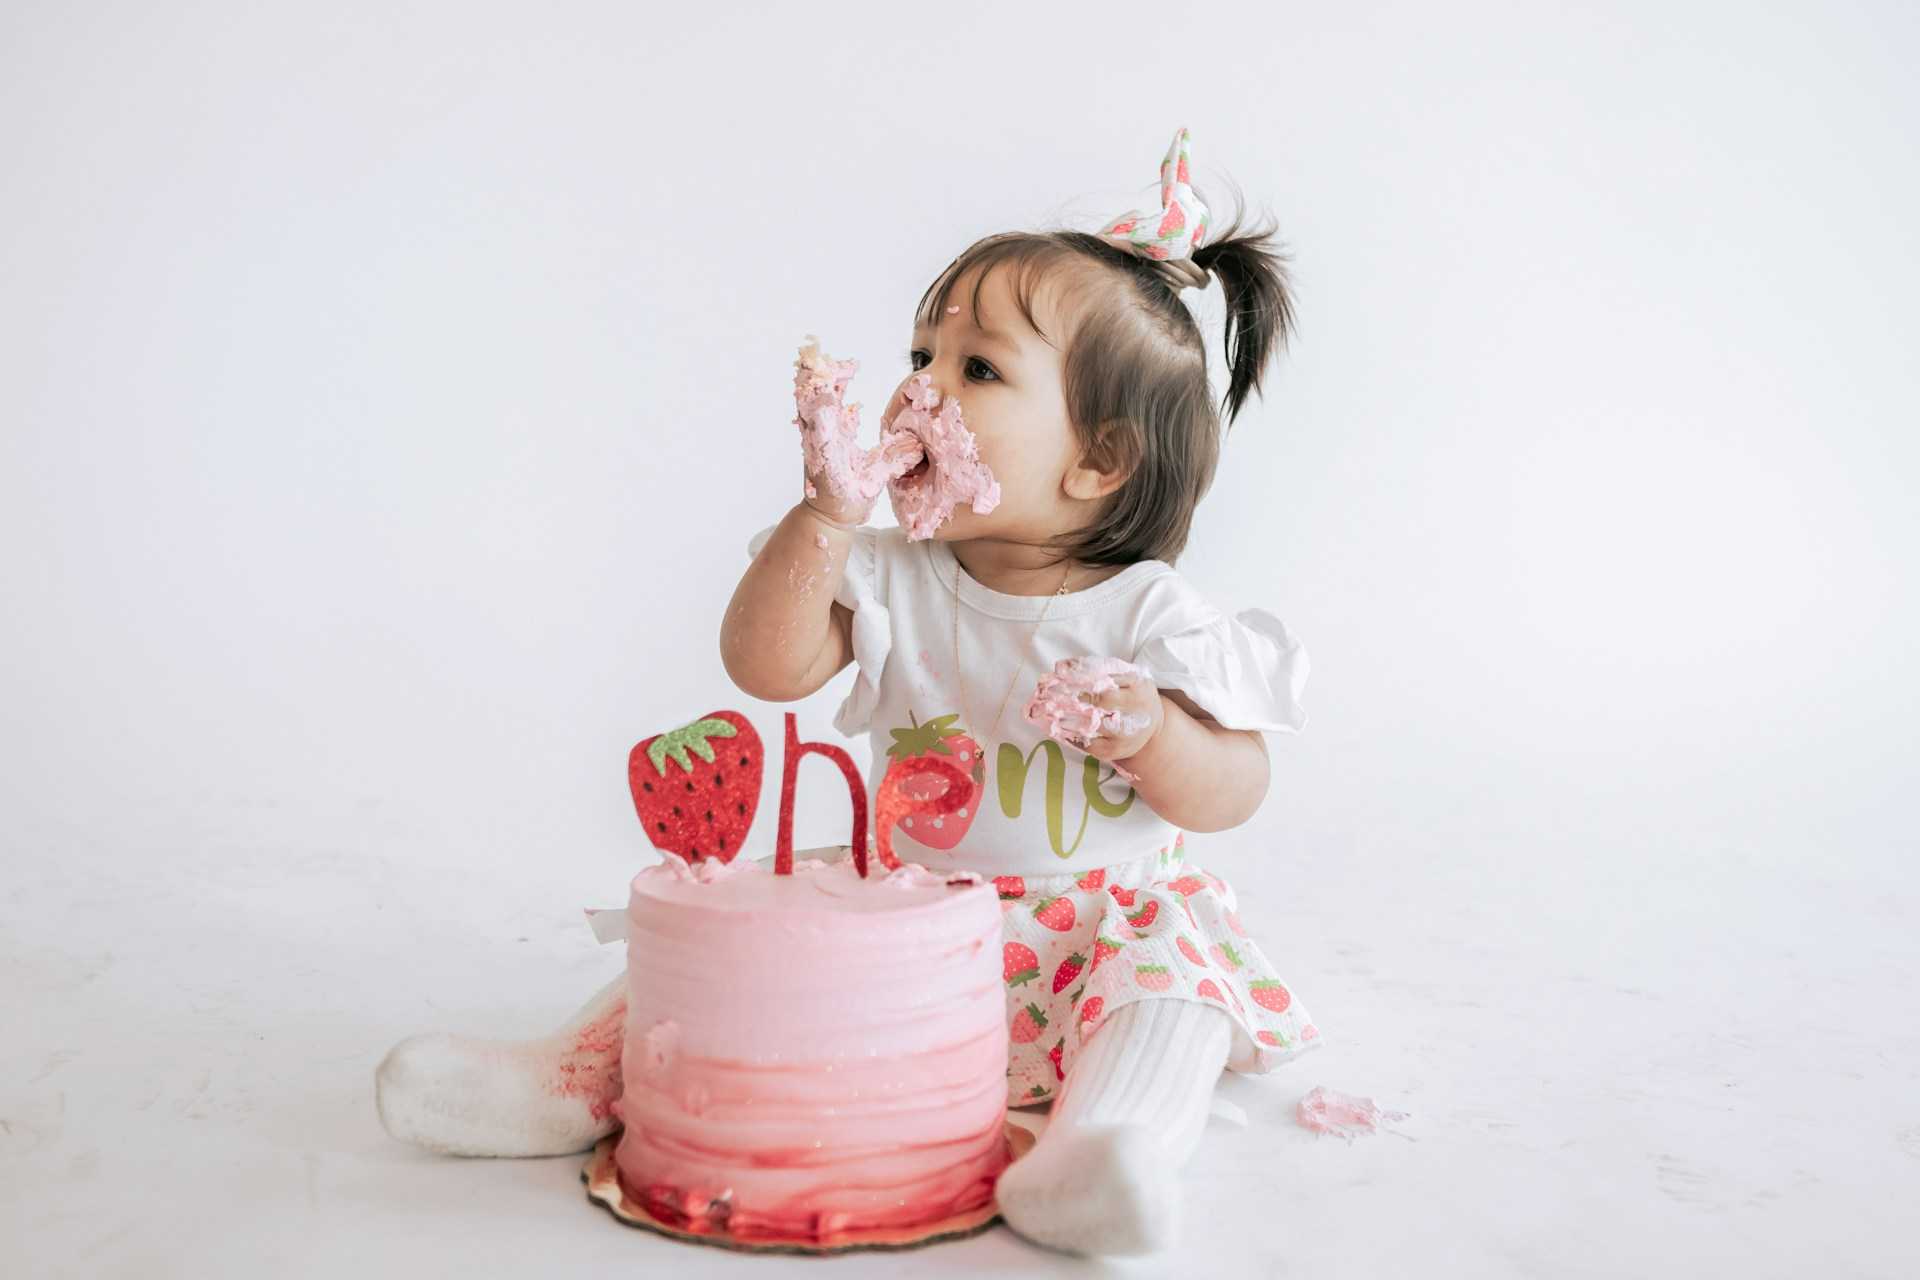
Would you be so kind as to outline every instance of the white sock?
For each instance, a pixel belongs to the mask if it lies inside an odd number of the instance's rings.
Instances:
[[[1226,1013],[1196,1003],[1172,998],[1141,1000],[1113,1012],[1079,1051],[1036,1147],[1004,1172],[995,1191],[1002,1214],[1013,1230],[1037,1243],[1079,1254],[1120,1255],[1152,1253],[1169,1247],[1178,1236],[1182,1203],[1178,1172],[1197,1146],[1206,1125],[1212,1093],[1232,1047],[1232,1024]]]
[[[390,1136],[440,1153],[470,1156],[545,1156],[584,1152],[619,1125],[609,1105],[621,1092],[620,1066],[626,1002],[624,973],[597,992],[561,1029],[546,1037],[522,1041],[491,1040],[443,1034],[414,1036],[396,1045],[376,1069],[376,1107]]]

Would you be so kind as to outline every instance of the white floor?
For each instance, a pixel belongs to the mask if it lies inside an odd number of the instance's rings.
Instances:
[[[862,1254],[832,1264],[844,1276],[1093,1273],[1340,1276],[1913,1275],[1920,1266],[1920,1108],[1914,901],[1903,868],[1833,880],[1817,856],[1768,862],[1704,845],[1574,856],[1565,839],[1475,850],[1328,848],[1262,861],[1237,842],[1209,863],[1196,836],[1196,857],[1238,881],[1250,920],[1330,1035],[1329,1047],[1267,1079],[1227,1078],[1222,1093],[1251,1116],[1246,1130],[1217,1119],[1190,1173],[1188,1242],[1179,1256],[1108,1265],[1049,1256],[1000,1228],[908,1257]],[[566,894],[453,872],[444,860],[314,852],[292,849],[69,858],[16,871],[0,899],[7,1012],[0,1052],[0,1246],[7,1276],[502,1275],[761,1275],[810,1265],[680,1246],[618,1224],[583,1197],[579,1158],[482,1162],[429,1156],[389,1140],[371,1107],[371,1069],[391,1042],[422,1029],[513,1035],[546,1030],[622,963],[617,948],[597,948]],[[1341,1143],[1297,1128],[1292,1106],[1314,1084],[1369,1093],[1412,1114],[1399,1135]],[[616,905],[618,883],[587,900]]]

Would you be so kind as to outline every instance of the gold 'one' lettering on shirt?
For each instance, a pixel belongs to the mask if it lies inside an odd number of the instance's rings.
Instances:
[[[1003,814],[1010,819],[1020,818],[1027,778],[1035,752],[1045,751],[1047,759],[1044,805],[1049,845],[1058,858],[1070,858],[1082,842],[1090,814],[1095,811],[1108,818],[1117,818],[1127,813],[1138,794],[1130,787],[1123,801],[1110,801],[1100,790],[1100,761],[1094,756],[1085,757],[1082,771],[1083,811],[1071,846],[1063,845],[1065,757],[1059,742],[1045,738],[1024,756],[1012,743],[1000,743],[996,757],[996,787]]]

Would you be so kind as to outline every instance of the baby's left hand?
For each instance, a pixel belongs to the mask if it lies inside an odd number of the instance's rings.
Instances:
[[[1156,683],[1149,675],[1115,675],[1116,689],[1093,695],[1080,695],[1081,699],[1101,709],[1120,713],[1123,718],[1119,724],[1134,723],[1140,726],[1132,732],[1121,732],[1117,726],[1089,738],[1068,737],[1070,742],[1088,754],[1109,762],[1126,760],[1142,751],[1164,723],[1164,704]]]
[[[1134,777],[1116,763],[1142,751],[1165,720],[1165,705],[1153,677],[1136,668],[1130,672],[1086,672],[1080,668],[1090,660],[1077,658],[1061,663],[1033,689],[1033,700],[1027,704],[1027,719],[1044,726],[1051,736],[1100,760],[1108,760],[1127,779]],[[1093,693],[1072,686],[1104,682],[1113,680],[1115,688]],[[1115,664],[1108,657],[1099,664]]]

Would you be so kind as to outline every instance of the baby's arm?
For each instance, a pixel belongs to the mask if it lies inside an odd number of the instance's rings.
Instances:
[[[806,498],[781,521],[737,588],[723,621],[720,639],[723,665],[740,690],[766,701],[797,701],[817,690],[852,660],[852,611],[835,602],[851,543],[849,527],[864,523],[888,482],[919,464],[925,453],[919,438],[910,431],[882,429],[882,444],[870,450],[858,444],[859,405],[846,403],[844,395],[858,362],[831,359],[810,336],[795,363],[794,391]]]
[[[770,702],[794,702],[816,691],[852,660],[851,611],[835,601],[853,536],[802,501],[785,515],[744,575],[723,618],[719,643],[724,667],[738,688],[750,696]]]
[[[1163,702],[1164,721],[1138,753],[1117,762],[1139,778],[1130,785],[1152,810],[1181,829],[1198,833],[1226,830],[1246,822],[1259,810],[1270,783],[1269,757],[1263,736],[1259,731],[1227,729],[1208,717],[1180,690],[1159,690],[1156,695]]]
[[[1159,688],[1146,670],[1117,658],[1087,657],[1062,661],[1038,683],[1025,715],[1053,736],[1113,765],[1142,801],[1163,818],[1186,831],[1207,832],[1230,829],[1250,819],[1264,800],[1270,776],[1266,745],[1259,731],[1225,729],[1197,706],[1182,690]]]

